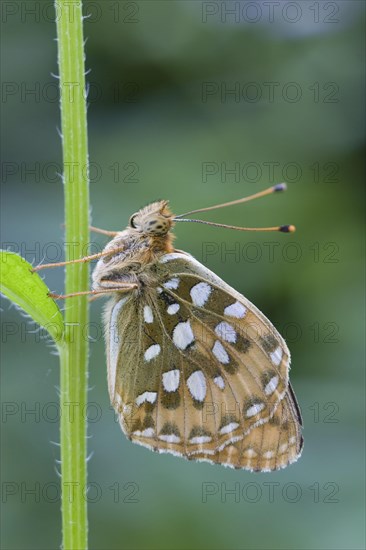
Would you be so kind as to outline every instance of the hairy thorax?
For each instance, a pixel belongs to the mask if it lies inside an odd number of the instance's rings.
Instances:
[[[93,288],[95,290],[105,289],[109,287],[108,283],[114,282],[137,284],[139,288],[153,284],[153,280],[152,270],[148,268],[156,263],[162,255],[173,251],[172,240],[171,235],[155,236],[140,234],[127,228],[111,240],[106,246],[104,252],[110,251],[112,253],[102,256],[99,260],[92,274]]]

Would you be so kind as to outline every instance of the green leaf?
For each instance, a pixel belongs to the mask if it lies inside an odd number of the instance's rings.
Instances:
[[[12,252],[0,250],[1,270],[1,278],[0,289],[3,294],[18,305],[36,321],[40,325],[46,329],[58,345],[61,345],[64,329],[63,316],[55,301],[47,295],[49,290],[43,281],[37,273],[30,270],[34,267],[20,256]]]

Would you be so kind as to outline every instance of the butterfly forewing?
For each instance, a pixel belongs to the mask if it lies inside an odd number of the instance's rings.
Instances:
[[[177,252],[162,256],[160,262],[149,265],[151,285],[139,294],[117,300],[107,307],[106,320],[110,327],[108,339],[108,377],[111,400],[119,414],[122,428],[132,440],[155,450],[256,470],[275,469],[292,461],[299,452],[300,432],[294,403],[288,389],[289,352],[285,343],[274,327],[255,306],[188,254]]]

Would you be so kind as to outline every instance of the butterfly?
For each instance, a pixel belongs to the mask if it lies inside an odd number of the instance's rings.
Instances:
[[[268,319],[246,298],[188,253],[174,248],[172,229],[177,221],[193,221],[226,227],[233,227],[173,215],[166,200],[161,200],[148,205],[132,216],[126,229],[117,233],[94,229],[113,237],[98,258],[92,277],[94,294],[111,294],[104,313],[109,395],[123,431],[131,441],[157,452],[254,471],[271,471],[285,467],[299,459],[303,446],[301,413],[289,380],[290,353],[284,340]],[[188,214],[234,204],[286,188],[283,183],[255,195],[214,207],[192,211]],[[294,230],[293,225],[265,229],[287,232]]]

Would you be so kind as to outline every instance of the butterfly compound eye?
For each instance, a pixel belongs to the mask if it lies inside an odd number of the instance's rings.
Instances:
[[[136,215],[137,214],[135,214],[131,216],[129,222],[130,227],[137,229],[135,228],[137,227],[135,223]]]

